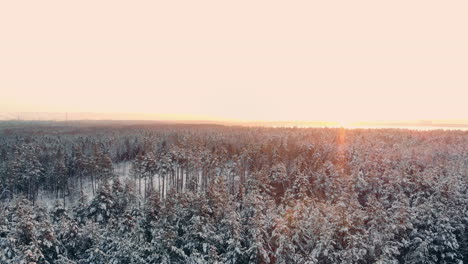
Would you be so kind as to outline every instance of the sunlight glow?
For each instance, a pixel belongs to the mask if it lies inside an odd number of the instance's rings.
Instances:
[[[90,113],[115,119],[167,119],[188,120],[299,121],[337,122],[337,126],[349,127],[352,123],[376,120],[432,120],[467,119],[466,103],[468,82],[468,34],[463,34],[468,23],[468,1],[391,1],[385,2],[361,0],[337,4],[326,1],[300,1],[292,3],[280,1],[216,1],[204,0],[200,2],[144,1],[136,3],[123,1],[63,1],[48,0],[28,3],[28,9],[19,1],[3,1],[0,5],[0,25],[9,25],[2,28],[0,47],[0,114],[8,113],[14,117],[28,113]]]

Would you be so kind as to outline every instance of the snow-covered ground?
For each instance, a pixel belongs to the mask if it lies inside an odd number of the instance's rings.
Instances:
[[[115,179],[119,179],[121,183],[125,184],[126,182],[134,180],[131,174],[132,163],[127,161],[114,164],[114,174],[116,178],[112,179],[109,183],[112,184]],[[49,191],[40,190],[36,204],[50,209],[54,207],[58,203],[63,204],[63,198],[61,197],[57,198],[55,194],[48,192]],[[94,193],[93,190],[91,180],[88,179],[91,177],[85,177],[83,181],[83,193],[87,201],[91,201],[95,196],[96,188]],[[77,191],[76,189],[71,192],[71,194],[65,198],[65,207],[68,208],[74,207],[80,200],[81,194],[79,188]],[[157,173],[154,178],[153,185],[153,190],[159,191],[160,183]],[[140,193],[142,197],[146,196],[144,183],[143,179],[140,188],[140,192],[137,191],[136,194]],[[198,181],[201,182],[202,178],[201,172],[199,172],[199,176]],[[167,194],[168,188],[164,189],[164,196]],[[184,173],[183,181],[186,182],[186,176]],[[138,189],[138,182],[135,182],[136,189]],[[201,186],[199,186],[199,190],[201,190]],[[183,187],[185,190],[185,185]]]
[[[39,191],[38,199],[36,203],[41,206],[51,209],[57,202],[63,203],[63,198],[58,198],[53,194],[43,190]],[[123,183],[131,179],[130,171],[132,167],[131,162],[122,162],[120,163],[114,164],[114,173],[116,177]],[[86,178],[83,182],[83,193],[87,198],[88,201],[94,198],[91,181]],[[80,196],[79,189],[78,191],[72,192],[70,196],[67,196],[65,201],[66,207],[71,207],[75,205],[79,199],[77,199],[77,196]],[[113,180],[109,181],[112,185]]]

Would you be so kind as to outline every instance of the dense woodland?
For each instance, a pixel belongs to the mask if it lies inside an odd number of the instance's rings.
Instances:
[[[388,129],[292,128],[273,128],[202,125],[99,123],[44,123],[3,122],[0,126],[0,263],[123,263],[443,263],[468,263],[468,131],[423,131]],[[117,177],[115,169],[120,164],[132,164],[129,177]]]

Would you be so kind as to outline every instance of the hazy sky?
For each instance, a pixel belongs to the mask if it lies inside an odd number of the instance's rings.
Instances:
[[[339,121],[433,119],[468,119],[468,1],[393,0],[389,1],[258,1],[252,0],[216,1],[115,1],[84,0],[30,1],[0,1],[0,112],[120,112],[169,114],[252,120],[316,120]]]

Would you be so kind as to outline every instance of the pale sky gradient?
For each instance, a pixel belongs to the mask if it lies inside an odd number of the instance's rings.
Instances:
[[[56,112],[147,113],[249,120],[317,120],[336,121],[446,119],[468,119],[468,1],[395,0],[389,1],[258,1],[252,0],[216,1],[117,1],[83,0],[31,1],[0,1],[0,112]]]

